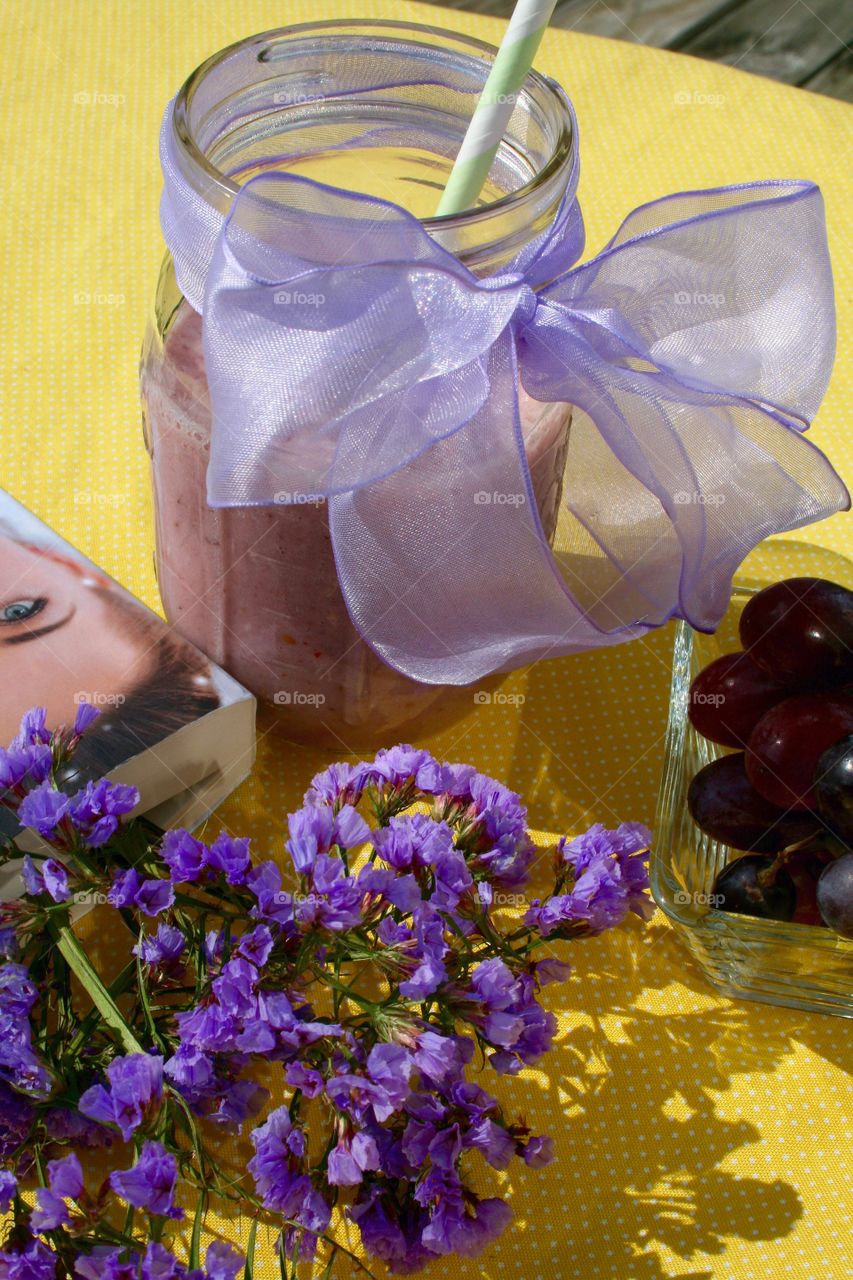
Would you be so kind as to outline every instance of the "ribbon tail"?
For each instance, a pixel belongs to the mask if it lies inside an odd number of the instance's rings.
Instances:
[[[604,631],[586,613],[562,579],[540,523],[518,406],[518,385],[514,341],[509,331],[494,343],[485,361],[492,394],[484,406],[454,435],[437,443],[424,458],[369,486],[329,499],[330,527],[340,583],[352,620],[364,639],[388,665],[423,683],[466,685],[490,673],[511,669],[546,656],[556,656],[626,639],[644,629]],[[575,563],[575,572],[581,582],[584,565]],[[546,449],[549,441],[541,439],[537,448]]]

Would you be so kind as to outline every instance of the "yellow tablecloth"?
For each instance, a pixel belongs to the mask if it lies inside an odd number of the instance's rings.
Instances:
[[[481,1261],[435,1263],[433,1276],[630,1280],[756,1280],[850,1276],[851,1022],[719,999],[700,978],[664,919],[575,948],[576,976],[557,996],[563,1042],[547,1071],[530,1070],[514,1091],[535,1127],[555,1133],[558,1158],[550,1169],[513,1178],[514,1225]],[[290,21],[349,15],[344,0],[276,4],[269,0],[65,0],[60,4],[7,0],[0,7],[3,94],[2,267],[2,483],[144,599],[156,605],[148,479],[136,397],[136,358],[159,264],[157,132],[163,105],[191,68],[220,47],[242,36]],[[853,457],[849,440],[851,250],[844,234],[853,113],[842,104],[705,62],[567,32],[548,32],[537,64],[565,84],[579,111],[582,164],[580,196],[594,253],[632,207],[668,191],[769,177],[809,177],[821,183],[826,199],[839,309],[839,351],[833,383],[812,434],[851,480]],[[576,830],[591,820],[652,819],[659,776],[672,636],[668,631],[627,648],[539,665],[509,686],[527,699],[521,706],[480,707],[468,722],[429,744],[446,757],[469,760],[521,791],[542,831]],[[316,753],[288,746],[264,716],[258,769],[221,813],[231,828],[255,835],[257,848],[281,849],[281,823],[320,760]],[[358,14],[441,23],[498,42],[503,26],[493,19],[392,0],[367,0]],[[850,533],[843,516],[800,534],[800,542],[840,553]],[[815,560],[797,544],[793,563],[832,570],[833,556]],[[81,492],[117,495],[105,514],[80,497]],[[269,1258],[259,1274],[276,1274]]]

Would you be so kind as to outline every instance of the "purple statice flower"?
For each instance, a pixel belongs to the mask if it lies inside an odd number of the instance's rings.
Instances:
[[[145,964],[153,968],[160,968],[167,972],[173,971],[178,965],[186,946],[186,940],[180,929],[160,922],[154,935],[145,935],[133,949],[133,954],[140,956]]]
[[[395,788],[401,788],[411,781],[420,791],[431,792],[440,786],[441,767],[428,750],[415,748],[409,744],[401,744],[389,749],[380,750],[371,764],[363,766],[367,781],[378,785],[388,785]]]
[[[132,1255],[129,1259],[125,1258],[123,1251],[107,1245],[96,1245],[88,1254],[79,1254],[75,1260],[75,1275],[84,1280],[139,1280],[140,1265],[138,1255]]]
[[[35,706],[24,713],[21,719],[18,734],[14,741],[14,745],[21,746],[35,744],[49,745],[51,741],[51,733],[46,726],[46,708],[41,706]]]
[[[12,1249],[0,1251],[0,1280],[54,1280],[59,1256],[42,1241],[32,1236],[27,1241]]]
[[[449,950],[445,937],[445,926],[439,913],[429,904],[425,904],[413,913],[413,939],[407,954],[412,970],[409,976],[400,983],[400,993],[408,999],[421,1001],[432,995],[447,978],[447,972],[442,960]]]
[[[78,704],[72,731],[73,738],[79,738],[90,728],[101,715],[101,710],[85,700]]]
[[[428,1222],[428,1215],[416,1204],[409,1203],[402,1208],[391,1195],[384,1194],[379,1184],[362,1187],[355,1203],[347,1209],[347,1216],[357,1223],[366,1251],[384,1262],[391,1271],[406,1273],[420,1269],[435,1256],[422,1242],[423,1232]]]
[[[492,882],[508,888],[523,884],[535,850],[527,829],[527,812],[519,796],[495,780],[483,774],[475,774],[469,781],[471,804],[479,824],[481,844],[485,846],[478,856],[478,861]]]
[[[13,959],[17,956],[19,949],[17,933],[13,925],[0,925],[0,958],[9,959]]]
[[[140,1280],[178,1280],[179,1276],[183,1280],[185,1273],[175,1257],[167,1248],[157,1241],[150,1241],[147,1245],[143,1256],[138,1266]]]
[[[335,1148],[328,1154],[327,1179],[330,1185],[339,1186],[352,1186],[361,1184],[365,1171],[377,1170],[379,1166],[379,1152],[374,1138],[368,1133],[362,1131],[340,1138]]]
[[[0,1161],[9,1161],[17,1150],[25,1144],[29,1136],[35,1115],[32,1103],[0,1080]]]
[[[12,1202],[17,1194],[18,1186],[17,1179],[11,1171],[7,1170],[0,1170],[0,1212],[5,1213],[9,1211]]]
[[[112,884],[107,896],[108,902],[113,906],[119,909],[133,906],[135,902],[135,896],[142,883],[142,877],[134,867],[123,871],[114,872]]]
[[[534,963],[534,974],[540,988],[550,983],[566,981],[571,974],[572,970],[570,963],[558,959],[549,957]]]
[[[165,1063],[164,1072],[170,1083],[197,1109],[201,1109],[203,1102],[215,1096],[220,1085],[215,1064],[210,1055],[194,1046],[184,1043],[179,1046],[171,1058]]]
[[[236,1280],[237,1276],[244,1267],[246,1259],[230,1245],[223,1241],[214,1241],[208,1246],[205,1257],[205,1270],[209,1280]]]
[[[454,1082],[463,1078],[465,1065],[471,1060],[474,1050],[473,1042],[467,1037],[452,1035],[444,1035],[428,1029],[419,1033],[413,1055],[414,1064],[422,1076],[444,1091]]]
[[[292,894],[282,890],[282,882],[281,871],[273,860],[267,860],[256,865],[246,877],[245,886],[256,896],[257,904],[251,914],[282,925],[293,927],[294,915],[294,898]]]
[[[554,1161],[554,1145],[553,1140],[549,1135],[531,1137],[521,1151],[522,1158],[528,1167],[536,1169],[544,1167]]]
[[[260,975],[256,966],[243,956],[238,955],[233,957],[223,965],[219,975],[212,983],[212,990],[217,999],[220,1010],[226,1016],[236,1020],[256,1017],[258,1012],[258,998],[256,993]]]
[[[289,840],[285,843],[298,873],[305,874],[312,868],[318,856],[326,854],[335,846],[350,848],[362,843],[370,837],[370,829],[352,805],[345,804],[336,812],[328,805],[309,803],[288,817]]]
[[[354,805],[358,803],[367,780],[365,766],[361,764],[353,765],[345,762],[331,765],[325,771],[313,776],[310,789],[305,793],[304,800],[306,805],[316,804],[327,805],[347,804]]]
[[[234,838],[223,830],[207,851],[207,865],[210,870],[223,874],[229,884],[236,885],[243,884],[251,868],[250,849],[250,840],[246,838]]]
[[[364,1073],[344,1073],[333,1076],[326,1084],[326,1094],[339,1109],[346,1110],[358,1121],[372,1117],[380,1125],[401,1108],[409,1092],[409,1082],[414,1066],[411,1054],[399,1044],[381,1043],[373,1047],[368,1056]]]
[[[582,909],[585,903],[590,914],[566,918],[588,919],[594,932],[620,922],[629,910],[647,920],[655,908],[644,892],[649,888],[646,862],[652,833],[639,823],[624,823],[614,830],[609,830],[597,823],[587,832],[571,841],[561,841],[559,848],[563,858],[574,870],[575,882],[571,896],[573,910]]]
[[[45,780],[26,794],[19,806],[17,813],[21,825],[35,830],[44,840],[49,840],[53,837],[69,810],[70,800],[64,793],[53,787],[49,780]]]
[[[38,988],[30,976],[26,966],[15,963],[6,963],[0,967],[0,1011],[16,1017],[26,1018],[38,1000]]]
[[[95,782],[90,782],[71,799],[69,812],[72,823],[87,845],[91,847],[102,847],[114,836],[119,826],[119,819],[133,810],[139,801],[139,791],[135,788],[103,778]]]
[[[84,1186],[82,1169],[77,1155],[72,1152],[64,1157],[48,1162],[47,1170],[49,1187],[55,1194],[73,1199],[79,1198],[83,1191]]]
[[[265,965],[273,948],[274,940],[272,933],[266,925],[262,923],[243,935],[238,945],[238,951],[242,956],[250,961],[259,969]]]
[[[492,1066],[503,1074],[515,1074],[524,1065],[534,1062],[551,1047],[556,1026],[555,1016],[541,1008],[535,998],[535,982],[528,973],[515,977],[502,959],[493,957],[478,964],[471,974],[471,990],[483,1005],[483,1012],[474,1020],[483,1035],[498,1051],[490,1056]]]
[[[145,1119],[150,1109],[160,1102],[162,1095],[163,1057],[141,1053],[137,1053],[114,1059],[107,1068],[108,1088],[101,1084],[96,1084],[84,1092],[79,1101],[79,1109],[84,1115],[103,1124],[115,1124],[126,1142]]]
[[[431,1252],[439,1254],[457,1253],[465,1257],[476,1256],[503,1232],[511,1220],[512,1212],[508,1204],[500,1198],[478,1199],[470,1195],[464,1198],[451,1192],[441,1196],[422,1236],[423,1243]]]
[[[98,1148],[111,1146],[114,1135],[110,1129],[82,1115],[78,1110],[67,1107],[53,1107],[42,1115],[42,1121],[51,1140],[58,1143],[66,1143],[79,1148]]]
[[[43,783],[50,777],[53,766],[53,753],[50,745],[40,744],[12,744],[8,750],[0,748],[0,794],[3,790],[18,791],[25,785],[31,783]]]
[[[174,1205],[174,1198],[178,1171],[175,1156],[166,1150],[160,1142],[146,1140],[135,1164],[129,1170],[114,1170],[110,1176],[110,1186],[129,1204],[157,1215],[177,1219],[183,1217],[183,1212]]]
[[[298,1061],[294,1061],[286,1064],[284,1071],[286,1081],[294,1088],[299,1088],[306,1098],[312,1098],[317,1096],[323,1091],[325,1084],[324,1079],[320,1072]]]
[[[250,1135],[256,1154],[248,1163],[248,1169],[252,1173],[258,1194],[266,1207],[287,1217],[296,1216],[304,1198],[312,1189],[310,1178],[302,1172],[304,1156],[307,1144],[304,1132],[293,1125],[287,1107],[282,1106],[271,1113],[264,1124],[255,1129]]]
[[[82,1170],[76,1154],[72,1153],[62,1158],[48,1163],[48,1186],[38,1188],[36,1192],[36,1206],[31,1215],[32,1228],[39,1233],[54,1230],[63,1225],[70,1225],[72,1221],[65,1199],[79,1199],[84,1189]]]
[[[269,1100],[270,1094],[266,1088],[250,1080],[238,1080],[225,1088],[214,1109],[208,1114],[208,1119],[226,1132],[236,1134],[241,1132],[246,1121],[257,1116]]]
[[[505,1128],[488,1117],[484,1117],[471,1126],[465,1134],[464,1143],[465,1147],[479,1151],[490,1165],[501,1170],[506,1168],[516,1153],[515,1142]]]
[[[373,833],[374,848],[380,857],[396,869],[404,871],[435,864],[440,856],[453,850],[453,834],[446,822],[438,822],[421,812],[392,817],[387,825]]]
[[[28,1015],[38,999],[38,989],[24,966],[13,963],[0,964],[0,1080],[4,1080],[20,1091],[39,1097],[47,1097],[52,1087],[51,1077],[32,1047],[32,1030]]]
[[[174,888],[171,881],[151,878],[143,881],[138,888],[134,896],[134,903],[144,914],[153,917],[170,908],[175,900]]]
[[[22,876],[26,891],[31,897],[46,893],[56,902],[65,902],[71,897],[66,869],[56,859],[50,858],[43,861],[40,867],[36,866],[32,858],[26,854],[22,866]]]
[[[199,881],[208,862],[208,849],[202,842],[196,839],[185,829],[174,829],[166,832],[161,843],[160,856],[169,868],[171,880],[175,883]]]
[[[433,867],[434,879],[434,888],[431,898],[432,905],[444,911],[453,911],[458,905],[462,897],[473,885],[473,880],[464,857],[457,849],[451,848],[442,851],[436,859]]]
[[[364,891],[357,878],[346,874],[346,869],[341,859],[327,854],[318,854],[311,868],[312,892],[301,897],[296,895],[294,907],[296,919],[303,925],[317,925],[339,933],[362,924],[362,904]]]

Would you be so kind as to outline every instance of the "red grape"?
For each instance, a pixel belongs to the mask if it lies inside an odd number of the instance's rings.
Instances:
[[[818,881],[817,894],[818,907],[827,926],[842,937],[853,938],[853,854],[846,854],[825,868]]]
[[[770,802],[784,808],[815,808],[818,802],[812,785],[820,758],[828,748],[853,731],[853,696],[812,694],[795,696],[774,706],[761,718],[750,736],[746,753],[746,774],[753,786]]]
[[[817,767],[814,784],[818,810],[827,824],[841,839],[853,848],[853,735],[849,735],[828,749],[821,757]]]
[[[820,828],[820,820],[811,814],[800,811],[786,812],[772,804],[756,791],[746,776],[744,752],[723,756],[711,762],[698,772],[690,784],[687,799],[688,808],[696,824],[711,837],[736,849],[775,852],[806,838]]]
[[[762,590],[747,603],[740,618],[740,637],[744,648],[757,665],[771,676],[804,689],[842,685],[853,680],[853,593],[840,585],[817,578],[792,578],[772,585]]]
[[[719,908],[726,911],[769,919],[790,921],[796,908],[796,893],[793,881],[783,868],[775,866],[772,856],[758,854],[747,854],[728,864],[715,879],[714,890]]]
[[[735,652],[722,655],[702,670],[695,678],[690,688],[689,719],[698,732],[711,741],[727,746],[744,747],[755,725],[768,709],[789,695],[789,689],[764,673],[746,654]]]

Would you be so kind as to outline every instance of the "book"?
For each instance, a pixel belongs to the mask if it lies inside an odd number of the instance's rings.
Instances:
[[[80,702],[91,702],[102,714],[84,736],[66,775],[59,780],[63,789],[73,793],[91,779],[102,777],[135,786],[141,794],[135,815],[144,815],[161,827],[197,827],[251,771],[255,756],[255,697],[153,612],[4,490],[0,489],[0,745],[7,746],[17,732],[22,714],[32,706],[45,706],[49,728],[72,724]],[[21,886],[18,864],[10,863],[0,870],[0,902],[20,896]],[[0,834],[18,835],[21,830],[12,812],[0,805]],[[24,831],[18,844],[37,848],[38,836]]]

